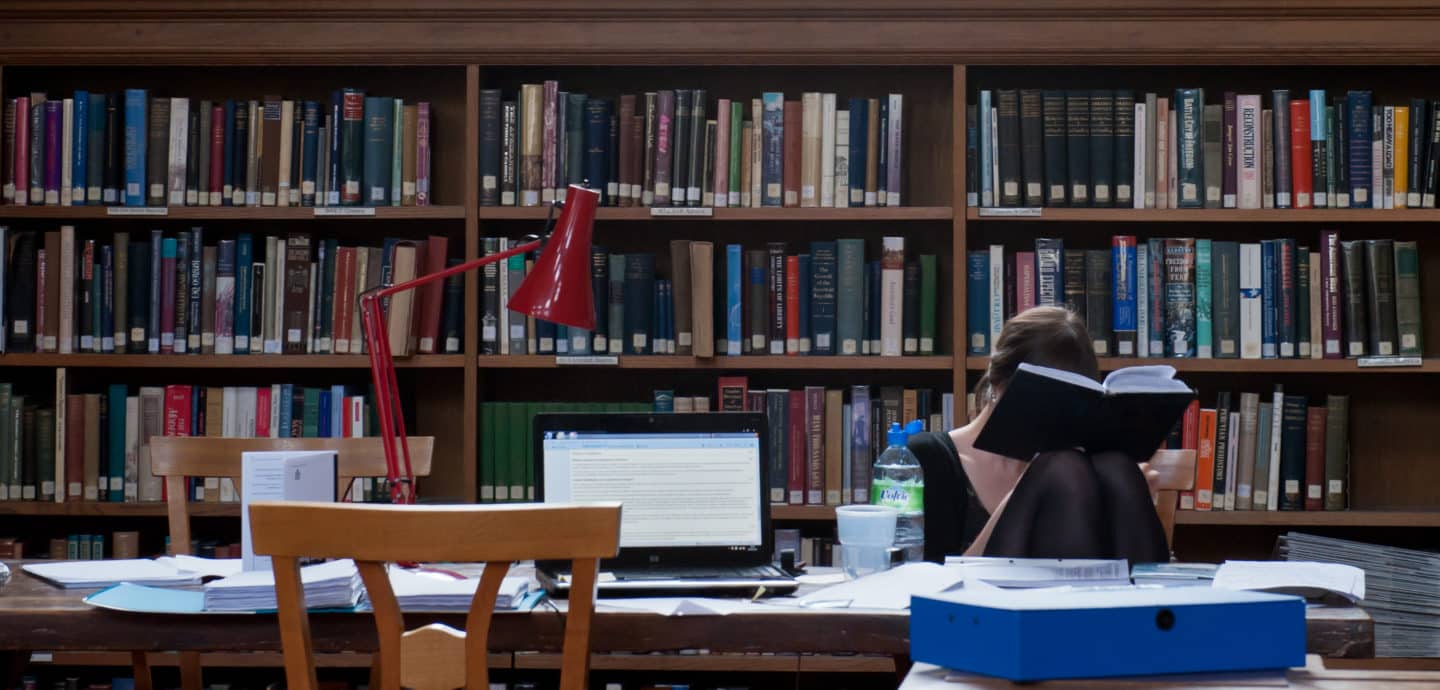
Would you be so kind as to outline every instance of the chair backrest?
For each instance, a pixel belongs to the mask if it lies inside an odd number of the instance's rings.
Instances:
[[[434,506],[259,502],[250,505],[250,521],[255,552],[272,557],[287,683],[290,690],[316,690],[317,685],[307,612],[304,607],[298,559],[308,557],[347,558],[355,560],[372,605],[379,642],[379,690],[450,690],[461,687],[479,690],[488,688],[487,639],[497,593],[512,560],[570,560],[572,579],[566,618],[560,684],[561,690],[583,690],[587,684],[590,628],[600,559],[614,556],[618,551],[621,507],[618,502],[567,506],[554,504]],[[486,563],[462,633],[438,624],[407,632],[386,571],[388,561],[436,562],[441,561]]]
[[[1165,532],[1167,544],[1172,542],[1179,492],[1193,489],[1195,477],[1196,450],[1160,450],[1150,460],[1151,467],[1159,473],[1158,492],[1156,508]]]
[[[237,492],[241,490],[241,456],[243,452],[276,451],[337,450],[337,496],[341,496],[356,478],[388,476],[382,441],[379,437],[351,438],[253,438],[167,437],[157,436],[150,439],[149,450],[152,472],[156,477],[165,477],[168,520],[172,552],[178,554],[190,554],[189,497],[185,490],[185,477],[230,478]],[[418,478],[430,475],[434,437],[407,437],[413,472]]]

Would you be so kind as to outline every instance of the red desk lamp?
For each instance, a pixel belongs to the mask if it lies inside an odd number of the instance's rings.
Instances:
[[[543,247],[540,257],[508,303],[507,308],[546,321],[588,330],[595,326],[590,260],[592,228],[600,192],[578,185],[569,185],[563,204],[554,204],[562,207],[559,219],[552,224],[553,215],[548,217],[544,237],[529,236],[525,242],[506,251],[479,258],[399,284],[374,288],[363,293],[360,298],[360,310],[376,398],[375,408],[386,459],[392,502],[408,504],[415,501],[414,483],[403,415],[400,410],[396,374],[382,302],[387,297]]]

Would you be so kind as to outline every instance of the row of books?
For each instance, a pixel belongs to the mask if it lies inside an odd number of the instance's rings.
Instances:
[[[233,206],[423,206],[431,204],[431,115],[428,101],[406,104],[403,99],[367,95],[364,91],[348,88],[332,92],[329,102],[265,96],[262,100],[215,100],[152,96],[146,89],[126,89],[123,94],[75,91],[70,98],[49,98],[43,91],[8,99],[4,103],[3,203],[20,205]]]
[[[988,355],[1006,317],[1035,306],[1066,306],[1085,319],[1097,355],[1264,359],[1272,358],[1419,357],[1424,353],[1418,243],[1385,239],[1342,241],[1335,231],[1323,231],[1315,251],[1291,238],[1245,243],[1189,238],[1152,238],[1143,243],[1129,235],[1112,236],[1111,249],[1068,250],[1059,238],[1037,238],[1033,251],[1018,251],[1007,257],[1003,245],[967,252],[967,328],[969,353]]]
[[[7,287],[0,291],[0,316],[7,325],[0,351],[181,354],[358,354],[365,350],[357,295],[369,288],[402,281],[446,267],[449,239],[439,235],[420,240],[385,239],[381,247],[341,247],[335,238],[318,239],[304,233],[257,237],[245,233],[207,245],[202,227],[169,235],[159,229],[132,242],[130,232],[116,232],[108,239],[77,235],[72,225],[54,231],[9,233],[0,225],[0,277]],[[389,298],[387,319],[391,350],[398,355],[460,352],[464,278],[459,276]]]
[[[1182,419],[1179,447],[1197,450],[1195,489],[1180,494],[1180,509],[1207,511],[1236,510],[1344,510],[1348,507],[1350,458],[1349,435],[1349,397],[1344,395],[1310,396],[1286,392],[1278,384],[1270,398],[1264,401],[1259,393],[1218,392],[1213,407],[1202,408],[1197,400]]]
[[[110,384],[103,393],[68,394],[64,368],[56,371],[56,399],[64,402],[50,406],[51,397],[18,395],[12,383],[0,383],[0,470],[0,500],[147,502],[165,500],[166,484],[151,471],[150,439],[157,436],[200,436],[242,438],[353,437],[372,435],[376,425],[367,396],[342,386],[321,388],[292,385],[206,387],[185,385],[143,386],[133,390],[123,384]],[[229,478],[191,478],[190,499],[199,502],[233,502],[239,499]],[[353,500],[374,500],[387,494],[372,481],[357,480]]]
[[[512,101],[496,88],[480,91],[482,205],[533,206],[564,199],[567,185],[584,183],[603,192],[605,206],[792,207],[901,206],[903,170],[903,94],[891,94],[883,98],[851,97],[847,105],[832,93],[804,92],[799,100],[787,100],[782,92],[767,92],[751,100],[717,98],[712,107],[706,89],[667,89],[605,99],[562,90],[554,80],[522,85]]]
[[[1272,90],[1267,109],[1260,94],[1215,93],[1198,88],[1178,88],[1170,96],[1122,89],[1071,90],[1007,89],[979,91],[979,105],[967,108],[967,205],[985,207],[1096,206],[1100,207],[1284,209],[1329,208],[1435,208],[1440,168],[1440,102],[1415,97],[1399,105],[1379,105],[1368,90],[1352,90],[1332,99],[1323,88],[1306,91]]]
[[[942,285],[935,254],[906,255],[903,237],[884,237],[879,257],[867,260],[865,240],[814,241],[797,252],[784,242],[768,242],[764,248],[746,249],[740,244],[726,245],[718,267],[712,242],[672,240],[666,257],[648,253],[609,253],[604,246],[592,246],[592,276],[597,325],[593,333],[530,320],[503,308],[506,295],[513,294],[532,262],[522,256],[511,257],[505,267],[486,266],[482,281],[482,354],[670,354],[699,356],[757,354],[788,355],[929,355],[937,352],[937,285]],[[500,238],[484,239],[485,254],[501,252],[510,241]]]
[[[532,433],[534,416],[541,413],[560,412],[609,413],[624,412],[651,412],[651,406],[643,403],[535,402],[485,402],[481,404],[480,465],[480,502],[534,501],[535,484],[534,467],[535,463]]]
[[[783,528],[774,530],[774,562],[781,563],[781,556],[786,550],[793,553],[795,563],[819,567],[829,567],[839,565],[836,555],[838,540],[833,537],[822,537],[804,536],[800,529]]]

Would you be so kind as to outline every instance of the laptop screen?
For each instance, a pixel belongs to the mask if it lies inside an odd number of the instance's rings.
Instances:
[[[546,430],[542,432],[543,472],[542,496],[545,502],[576,502],[622,500],[620,548],[759,547],[763,544],[761,437],[757,431],[713,432],[616,433],[592,430],[582,431]]]

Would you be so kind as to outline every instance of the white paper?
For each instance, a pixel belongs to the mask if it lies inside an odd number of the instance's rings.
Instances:
[[[26,572],[64,588],[91,588],[106,587],[123,582],[159,585],[181,585],[198,583],[199,579],[196,574],[177,570],[174,566],[147,559],[64,561],[25,564],[22,568]]]
[[[270,452],[242,452],[241,538],[243,571],[270,571],[270,558],[254,554],[250,532],[249,505],[255,501],[334,501],[336,486],[336,451],[270,451]]]
[[[393,592],[402,611],[453,612],[463,612],[468,611],[480,581],[478,577],[459,578],[439,572],[407,569],[391,566],[388,571]],[[530,590],[530,577],[511,575],[503,578],[496,600],[496,608],[501,610],[512,608],[519,604]]]
[[[825,588],[800,597],[799,605],[806,608],[853,608],[899,610],[909,609],[911,595],[940,593],[962,582],[963,570],[925,562],[903,564],[888,570],[878,572],[841,584]]]
[[[997,587],[1022,588],[1050,587],[1076,584],[1108,586],[1130,584],[1130,573],[1127,561],[1120,559],[1030,559],[983,557],[952,557],[946,558],[946,566],[959,569],[968,585],[974,581],[982,581]]]
[[[155,562],[173,567],[177,571],[190,573],[202,577],[228,577],[242,572],[242,559],[221,559],[205,558],[188,555],[158,557]]]
[[[1217,589],[1266,591],[1298,593],[1304,594],[1321,590],[1338,594],[1353,602],[1365,599],[1365,571],[1355,566],[1331,563],[1272,561],[1227,561],[1217,570],[1212,586]]]

